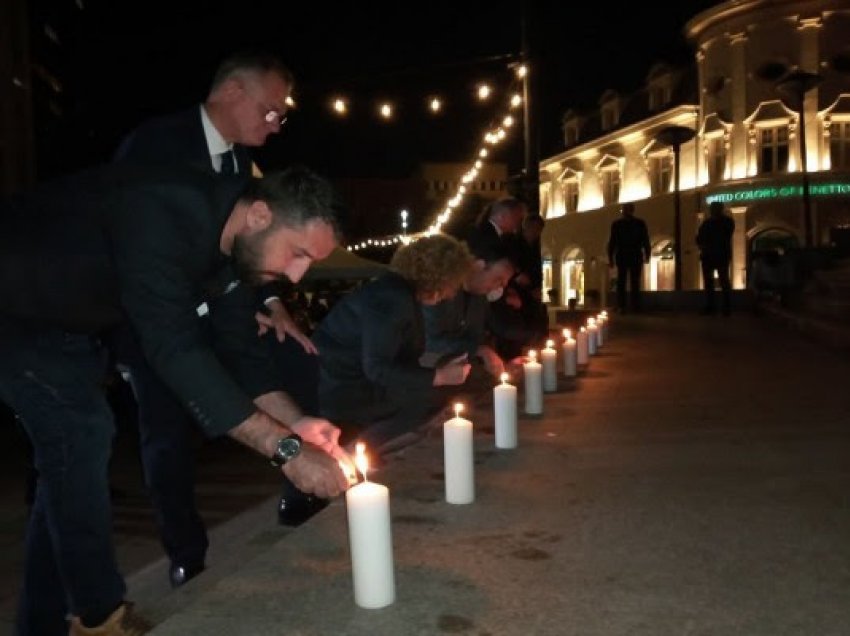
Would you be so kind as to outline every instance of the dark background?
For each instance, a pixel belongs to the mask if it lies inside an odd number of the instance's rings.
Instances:
[[[604,90],[611,88],[626,93],[640,88],[653,63],[693,64],[693,53],[681,34],[686,21],[716,2],[701,0],[672,3],[626,3],[616,9],[608,3],[534,2],[341,3],[246,0],[214,4],[197,0],[31,0],[32,40],[44,90],[35,92],[39,171],[41,177],[108,159],[122,135],[145,118],[202,101],[217,63],[228,53],[243,47],[263,47],[278,53],[296,74],[296,108],[281,134],[272,137],[257,159],[263,169],[302,161],[331,177],[406,177],[423,161],[470,161],[487,126],[497,115],[493,105],[483,106],[474,97],[476,82],[487,80],[503,92],[513,77],[503,56],[521,53],[523,16],[526,11],[536,85],[532,111],[537,118],[541,157],[560,151],[560,115],[566,108],[593,109]],[[523,142],[518,130],[493,158],[507,162],[512,173],[523,167]],[[353,108],[344,120],[332,115],[329,106],[332,94],[345,92]],[[390,124],[374,116],[378,98],[395,100],[398,114]],[[425,107],[430,94],[439,94],[446,104],[440,117],[429,115]]]

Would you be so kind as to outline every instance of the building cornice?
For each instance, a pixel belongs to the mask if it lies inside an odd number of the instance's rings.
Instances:
[[[579,155],[591,152],[610,143],[620,141],[624,138],[645,132],[667,124],[682,124],[684,119],[697,117],[699,112],[699,105],[683,104],[625,127],[617,129],[583,144],[576,146],[542,161],[540,165],[541,169],[545,169],[552,164],[564,161]]]

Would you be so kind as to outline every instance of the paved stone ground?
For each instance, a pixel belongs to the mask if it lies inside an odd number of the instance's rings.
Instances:
[[[127,568],[133,598],[159,624],[155,634],[243,634],[364,635],[437,634],[591,636],[711,636],[845,635],[850,632],[850,397],[844,387],[850,366],[847,357],[764,318],[749,314],[711,318],[667,313],[616,320],[611,339],[584,376],[546,397],[545,417],[521,421],[520,449],[495,452],[489,408],[476,411],[476,503],[454,507],[443,502],[441,439],[437,435],[405,451],[374,478],[391,487],[398,600],[385,610],[361,610],[353,604],[344,509],[338,501],[300,529],[280,529],[271,514],[276,483],[265,483],[265,466],[231,459],[243,449],[220,448],[219,468],[202,474],[198,487],[214,502],[245,498],[246,508],[221,506],[222,522],[214,528],[209,570],[177,593],[166,589],[164,564],[152,539],[139,527],[118,536],[123,563],[134,553],[147,566]],[[4,600],[12,597],[21,541],[11,529],[23,519],[22,508],[4,487],[3,508]]]

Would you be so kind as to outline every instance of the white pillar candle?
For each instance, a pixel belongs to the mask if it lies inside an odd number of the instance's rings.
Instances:
[[[453,504],[468,504],[473,502],[475,498],[474,475],[474,455],[472,422],[459,416],[464,405],[455,404],[455,417],[448,420],[444,423],[444,469],[446,502]]]
[[[604,335],[604,318],[601,313],[596,317],[597,332],[596,336],[597,342],[597,347],[600,348],[603,346],[605,340]]]
[[[577,365],[587,365],[589,360],[588,347],[588,335],[585,327],[581,327],[578,332],[576,340],[577,342]]]
[[[565,339],[562,348],[562,355],[564,363],[564,373],[566,377],[575,377],[577,373],[576,346],[576,340],[571,337],[570,329],[564,329],[563,334]]]
[[[541,365],[536,360],[537,355],[535,350],[530,350],[528,354],[528,359],[524,364],[525,413],[530,414],[542,414],[543,410],[542,369]]]
[[[598,328],[594,318],[589,318],[587,326],[588,340],[588,351],[589,355],[597,355],[598,351],[598,339],[597,341]]]
[[[604,310],[600,313],[603,320],[602,328],[603,330],[604,341],[608,341],[610,337],[609,327],[610,317],[607,312]]]
[[[554,348],[554,340],[547,340],[546,346],[541,352],[543,384],[543,390],[546,392],[552,392],[557,391],[557,353]]]
[[[496,448],[509,449],[517,448],[517,391],[516,387],[508,383],[509,375],[505,373],[501,373],[501,383],[494,387],[495,442]]]
[[[362,608],[375,609],[391,605],[395,599],[395,589],[389,496],[388,488],[380,484],[369,482],[366,478],[368,467],[362,444],[357,444],[355,461],[364,478],[363,482],[350,488],[345,494],[349,533],[355,603]]]

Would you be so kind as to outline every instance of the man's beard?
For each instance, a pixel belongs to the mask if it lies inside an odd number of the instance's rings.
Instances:
[[[263,254],[262,246],[265,238],[265,231],[248,236],[238,235],[234,237],[231,253],[232,262],[236,275],[243,283],[254,286],[259,286],[268,282],[265,278],[269,273],[262,270]],[[287,280],[284,275],[280,275],[278,280]]]

